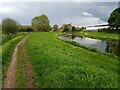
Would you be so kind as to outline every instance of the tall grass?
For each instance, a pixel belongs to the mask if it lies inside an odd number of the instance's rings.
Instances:
[[[92,52],[83,48],[77,47],[61,41],[56,38],[54,33],[46,32],[40,32],[35,33],[32,33],[28,39],[25,44],[25,46],[28,52],[28,54],[30,58],[30,62],[32,65],[35,78],[36,81],[35,82],[36,87],[39,87],[44,88],[44,87],[48,88],[52,87],[53,88],[94,88],[118,88],[119,83],[118,82],[118,58],[114,57],[110,55],[106,55],[94,52]]]

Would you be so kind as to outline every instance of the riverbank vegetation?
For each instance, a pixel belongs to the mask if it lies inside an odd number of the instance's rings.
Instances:
[[[120,40],[120,34],[116,34],[112,33],[114,34],[110,33],[98,32],[85,32],[84,35],[88,37],[99,39],[106,40]]]
[[[61,87],[62,88],[69,87],[76,88],[80,87],[89,88],[96,87],[101,88],[99,87],[108,88],[106,87],[111,88],[109,87],[117,88],[118,86],[118,58],[114,57],[110,55],[105,55],[94,52],[78,47],[71,45],[61,41],[56,38],[55,37],[55,33],[45,32],[40,32],[35,33],[31,33],[31,34],[28,40],[26,41],[25,46],[27,50],[33,70],[35,78],[35,83],[36,87],[40,87],[44,88],[44,87],[48,88],[52,87],[57,88]]]

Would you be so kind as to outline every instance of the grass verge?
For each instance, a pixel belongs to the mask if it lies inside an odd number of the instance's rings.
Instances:
[[[26,34],[21,34],[23,35],[20,35],[16,37],[15,37],[2,45],[2,74],[3,72],[2,77],[4,83],[5,76],[6,78],[5,74],[6,76],[6,72],[8,68],[10,61],[11,60],[14,49],[17,44]]]
[[[86,35],[88,37],[99,39],[104,40],[120,40],[120,34],[110,34],[112,33],[108,34],[110,33],[97,32],[86,32],[85,36]]]
[[[27,50],[28,54],[30,58],[30,62],[32,66],[34,75],[35,77],[35,83],[36,87],[45,88],[118,88],[119,85],[118,80],[118,58],[110,55],[106,55],[94,52],[92,52],[83,48],[77,47],[61,41],[56,38],[55,37],[55,33],[45,32],[38,32],[36,33],[31,33],[30,37],[28,39],[25,43],[25,46]]]
[[[81,45],[77,43],[75,41],[65,41],[65,40],[61,40],[62,41],[75,46],[80,47],[93,52],[99,53],[99,54],[110,55],[117,58],[120,59],[119,57],[111,53],[103,53],[97,50],[96,48],[91,48]],[[60,40],[60,39],[59,39]]]
[[[25,88],[25,77],[24,64],[24,59],[23,46],[19,46],[18,49],[17,58],[18,62],[16,76],[16,88]]]
[[[2,89],[2,44],[1,46],[2,42],[2,27],[0,25],[0,89]]]

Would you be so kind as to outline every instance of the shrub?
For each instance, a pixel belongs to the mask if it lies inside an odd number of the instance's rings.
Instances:
[[[20,26],[19,28],[19,32],[33,32],[35,30],[30,26]]]

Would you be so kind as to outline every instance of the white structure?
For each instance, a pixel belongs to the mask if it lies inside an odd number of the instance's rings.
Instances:
[[[85,31],[98,31],[99,29],[108,28],[110,26],[100,26],[94,27],[90,26],[92,27],[86,27]]]

